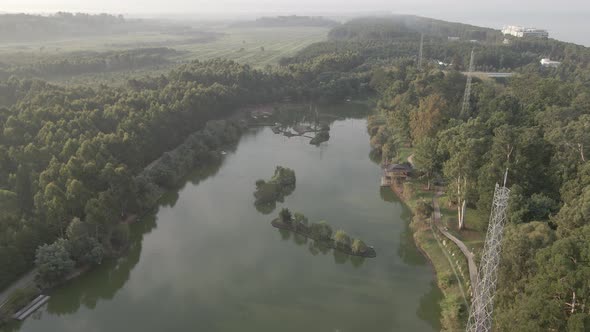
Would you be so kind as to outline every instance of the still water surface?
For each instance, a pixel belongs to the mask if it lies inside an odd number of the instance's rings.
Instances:
[[[364,118],[336,119],[331,125],[331,140],[316,148],[304,137],[287,138],[273,134],[269,127],[253,129],[243,136],[234,151],[230,151],[222,162],[192,175],[182,189],[167,194],[154,217],[145,218],[133,226],[133,244],[128,254],[116,261],[106,263],[54,292],[48,304],[21,325],[20,331],[34,332],[61,331],[109,332],[150,331],[273,331],[438,331],[440,291],[436,288],[432,269],[415,247],[408,227],[409,212],[390,192],[379,188],[380,167],[369,159],[369,139]],[[363,260],[329,252],[324,253],[311,250],[305,239],[273,228],[270,223],[282,206],[304,213],[311,221],[326,220],[336,229],[343,229],[377,248],[378,258]],[[253,206],[254,183],[259,178],[269,179],[276,165],[294,168],[297,178],[297,188],[270,214],[264,215]]]

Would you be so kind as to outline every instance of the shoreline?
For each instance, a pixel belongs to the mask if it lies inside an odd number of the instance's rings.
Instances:
[[[416,212],[415,204],[422,199],[418,196],[427,196],[431,200],[434,195],[434,191],[419,190],[415,190],[407,196],[403,189],[398,186],[393,185],[389,187],[399,200],[403,204],[411,211],[411,217],[409,225],[412,232],[412,237],[419,252],[426,258],[433,270],[436,283],[443,295],[443,299],[438,304],[441,310],[440,322],[444,331],[460,331],[464,330],[465,322],[465,315],[468,309],[468,305],[464,300],[462,287],[459,285],[462,281],[457,275],[448,255],[438,241],[435,234],[435,230],[429,221],[433,216],[426,218],[421,218]],[[411,186],[422,185],[411,180],[404,182]],[[446,247],[449,244],[442,244]]]

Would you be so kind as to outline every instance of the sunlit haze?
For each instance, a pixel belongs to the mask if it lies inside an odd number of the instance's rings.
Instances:
[[[582,0],[567,1],[567,5],[556,9],[554,1],[544,0],[538,1],[528,0],[515,2],[510,0],[488,1],[451,0],[447,1],[421,0],[403,0],[391,1],[381,0],[349,1],[327,0],[320,1],[306,0],[222,0],[218,1],[204,0],[171,0],[163,2],[156,0],[131,0],[127,1],[109,0],[99,1],[81,0],[9,0],[3,2],[0,12],[52,13],[58,11],[83,12],[95,13],[104,12],[122,14],[129,16],[170,17],[189,19],[220,19],[224,18],[241,19],[251,18],[263,15],[282,14],[341,16],[346,17],[390,13],[419,15],[498,28],[510,24],[523,25],[547,29],[556,38],[590,46],[590,38],[586,32],[588,28],[587,18],[590,14],[590,2]]]

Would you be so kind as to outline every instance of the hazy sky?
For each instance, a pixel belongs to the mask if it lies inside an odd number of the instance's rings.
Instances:
[[[590,45],[590,0],[446,0],[0,0],[0,12],[26,12],[43,13],[61,11],[86,12],[105,12],[129,15],[144,15],[155,16],[177,14],[187,16],[212,18],[216,16],[227,17],[250,17],[267,14],[282,14],[361,15],[369,13],[384,12],[418,15],[498,28],[510,24],[531,26],[548,29],[551,35],[560,39]]]
[[[561,5],[559,11],[571,12],[590,11],[590,0],[566,0],[558,2],[554,0],[490,0],[486,1],[474,0],[2,0],[0,11],[55,11],[59,10],[78,11],[95,11],[130,13],[160,13],[217,11],[221,12],[276,11],[310,12],[315,11],[328,11],[332,12],[345,11],[413,11],[426,10],[463,11],[467,8],[481,10],[497,10],[501,8],[508,10],[535,10],[548,11],[556,9],[556,4]]]

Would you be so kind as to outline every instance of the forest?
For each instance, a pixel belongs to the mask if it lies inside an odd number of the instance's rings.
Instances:
[[[489,212],[494,186],[509,168],[508,184],[512,190],[496,299],[495,324],[500,331],[584,331],[590,329],[590,224],[590,49],[554,40],[513,40],[506,45],[496,30],[411,16],[361,18],[333,27],[327,40],[310,45],[293,56],[281,59],[278,66],[259,69],[223,59],[182,63],[167,73],[129,79],[123,86],[91,85],[60,86],[30,77],[107,70],[109,66],[151,66],[161,63],[169,49],[144,50],[138,53],[109,53],[45,62],[0,73],[0,265],[0,289],[37,264],[44,285],[55,284],[75,267],[94,264],[123,250],[129,233],[127,218],[154,207],[162,188],[173,188],[186,171],[217,158],[220,147],[235,142],[241,131],[240,123],[225,119],[240,107],[283,100],[322,101],[371,96],[379,101],[376,113],[368,120],[371,143],[384,160],[392,158],[405,146],[415,149],[415,164],[428,180],[447,182],[455,203],[462,202],[484,214]],[[49,18],[11,17],[20,23],[62,38],[79,25],[113,25],[125,30],[129,23],[121,17],[59,13]],[[512,71],[518,75],[506,81],[474,80],[470,110],[461,113],[466,65],[473,48],[477,70]],[[416,63],[418,41],[423,33],[426,63],[420,71]],[[563,62],[559,68],[541,68],[538,62],[544,56]],[[438,61],[450,64],[441,68]]]
[[[455,71],[444,72],[432,64],[420,72],[411,60],[399,60],[388,68],[375,69],[370,85],[380,94],[379,112],[369,120],[369,131],[372,136],[371,142],[385,160],[395,157],[400,148],[411,146],[415,152],[415,163],[425,178],[447,182],[454,204],[461,206],[462,202],[486,215],[490,210],[494,186],[508,168],[508,186],[512,189],[508,214],[509,224],[505,234],[495,306],[495,328],[500,331],[539,331],[548,330],[587,331],[590,327],[590,316],[586,302],[589,296],[589,226],[590,165],[586,157],[590,151],[590,70],[588,63],[590,56],[586,48],[550,40],[546,41],[523,41],[509,46],[511,52],[538,52],[551,46],[564,65],[555,69],[542,68],[534,62],[526,63],[527,55],[518,58],[524,65],[514,68],[520,74],[504,83],[475,79],[470,107],[466,113],[460,112],[466,77]],[[476,63],[486,60],[476,54]],[[478,55],[482,48],[478,46],[475,51]],[[463,220],[467,229],[470,220]]]
[[[6,80],[13,76],[24,78],[45,78],[68,77],[81,74],[110,72],[168,65],[172,62],[169,58],[180,53],[174,49],[161,47],[162,48],[142,48],[123,51],[91,52],[80,52],[76,54],[69,53],[64,55],[56,56],[46,56],[44,59],[34,63],[27,63],[19,65],[11,64],[0,64],[0,79]]]
[[[126,34],[141,31],[164,32],[169,30],[179,32],[190,30],[190,28],[179,24],[175,25],[164,25],[157,21],[137,19],[128,19],[121,15],[59,12],[48,16],[25,14],[0,14],[0,42],[46,41],[77,37],[85,37],[101,35],[115,35]]]

